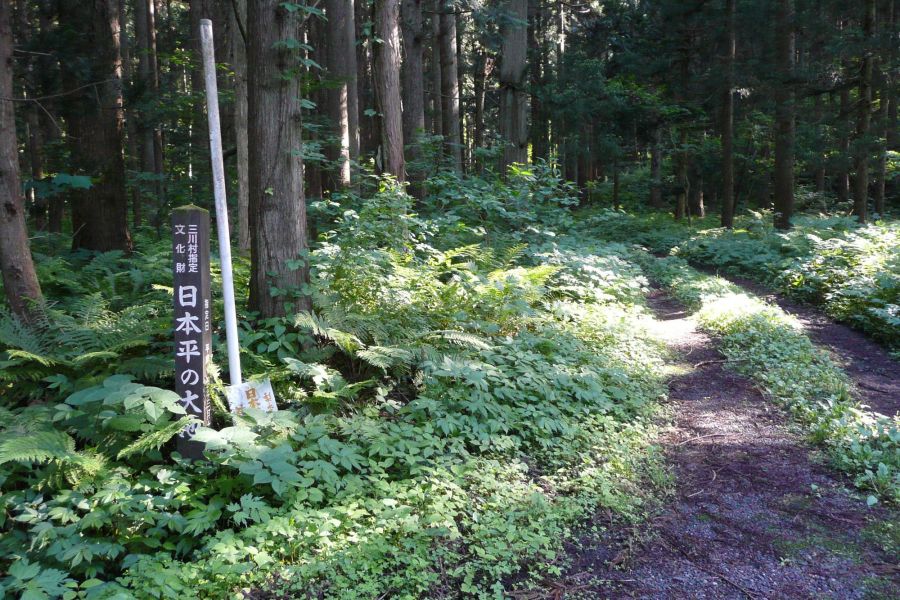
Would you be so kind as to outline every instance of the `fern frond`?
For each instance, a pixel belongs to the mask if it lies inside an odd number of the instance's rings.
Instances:
[[[89,362],[107,359],[111,362],[114,362],[119,356],[117,353],[108,351],[98,351],[94,352],[89,352],[76,357],[72,362],[77,365],[82,365]]]
[[[36,432],[20,433],[9,432],[3,435],[0,444],[0,464],[8,462],[43,462],[54,459],[63,460],[70,460],[75,458],[75,440],[66,433],[56,430],[45,430]]]
[[[500,263],[499,268],[508,268],[518,261],[529,245],[523,243],[519,243],[511,246],[503,250],[500,256]]]
[[[302,328],[310,329],[317,336],[328,340],[332,342],[344,351],[348,353],[352,353],[364,345],[356,335],[335,328],[322,317],[312,312],[300,312],[295,319],[295,325]]]
[[[370,346],[356,352],[356,356],[373,366],[380,369],[385,370],[395,366],[403,366],[413,361],[414,357],[414,353],[409,350],[397,347],[375,346]]]
[[[480,336],[468,332],[453,330],[440,330],[430,332],[423,336],[423,339],[439,339],[457,346],[465,347],[482,350],[491,348],[491,345]]]
[[[202,424],[200,420],[192,416],[185,416],[180,419],[172,422],[161,429],[149,432],[145,434],[121,450],[117,455],[117,459],[120,460],[138,454],[143,454],[152,449],[157,450],[171,439],[193,423]]]
[[[7,349],[6,352],[10,358],[16,358],[31,362],[36,362],[46,367],[52,367],[61,364],[61,361],[55,360],[47,356],[35,354],[26,350],[12,349]]]

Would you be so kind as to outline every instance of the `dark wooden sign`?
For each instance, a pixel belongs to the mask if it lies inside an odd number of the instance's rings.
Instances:
[[[191,205],[175,209],[172,216],[173,238],[175,372],[176,388],[181,403],[189,415],[197,416],[206,425],[210,425],[210,408],[206,388],[208,368],[212,356],[211,335],[210,254],[209,246],[210,220],[208,211]],[[182,456],[192,459],[202,458],[203,443],[192,439],[196,431],[196,425],[185,429],[177,436],[177,450]]]

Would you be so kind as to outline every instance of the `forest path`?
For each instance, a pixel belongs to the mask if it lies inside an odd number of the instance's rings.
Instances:
[[[869,509],[861,499],[849,497],[835,474],[816,462],[815,452],[786,424],[790,421],[745,378],[726,369],[711,337],[699,331],[681,304],[657,289],[648,300],[656,316],[658,331],[678,359],[678,374],[670,382],[670,397],[676,419],[659,440],[676,477],[675,498],[647,525],[640,548],[628,548],[629,533],[612,527],[569,544],[570,567],[548,598],[584,598],[725,599],[735,598],[822,599],[900,598],[900,567],[896,564],[900,524],[895,513],[883,508]]]
[[[817,308],[795,302],[754,281],[740,277],[723,275],[708,267],[692,265],[707,273],[718,275],[756,295],[776,304],[786,312],[797,318],[810,338],[818,345],[830,351],[833,358],[852,379],[856,388],[854,397],[875,411],[888,416],[900,414],[900,362],[891,357],[887,350],[861,332],[846,325],[834,321]]]

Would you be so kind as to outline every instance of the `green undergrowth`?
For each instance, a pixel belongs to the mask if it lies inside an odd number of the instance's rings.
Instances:
[[[853,399],[851,383],[846,375],[825,352],[812,343],[796,320],[776,306],[767,303],[720,278],[702,274],[677,257],[658,259],[641,252],[637,257],[648,275],[670,289],[677,298],[696,312],[699,326],[720,338],[720,348],[733,368],[749,377],[806,428],[812,441],[825,447],[834,465],[852,476],[855,484],[869,494],[870,504],[879,498],[894,503],[900,502],[900,418],[873,413]]]
[[[900,351],[900,226],[897,221],[882,221],[862,226],[853,218],[844,216],[802,215],[794,218],[791,231],[774,230],[771,212],[761,212],[739,217],[733,230],[720,228],[715,218],[676,222],[667,214],[640,215],[604,210],[584,214],[581,225],[588,231],[605,239],[639,244],[657,254],[674,254],[694,263],[717,269],[720,273],[752,279],[800,301],[820,306],[831,317],[856,327],[895,351]]]
[[[694,236],[679,245],[675,253],[689,260],[715,267],[727,273],[751,278],[800,300],[822,306],[827,314],[862,330],[896,350],[900,342],[900,226],[895,222],[882,223],[860,226],[854,220],[844,217],[798,217],[791,231],[780,233],[763,221],[746,219],[742,227],[730,232],[722,229],[710,230]]]
[[[191,464],[173,454],[173,436],[190,422],[173,393],[170,332],[171,281],[167,243],[138,238],[140,252],[130,259],[119,255],[64,255],[38,265],[50,301],[45,322],[29,328],[2,316],[0,413],[0,585],[5,596],[31,598],[223,598],[250,589],[256,596],[345,598],[502,597],[560,572],[562,543],[586,516],[603,507],[628,520],[639,520],[668,476],[651,443],[658,400],[665,392],[661,376],[663,347],[643,330],[646,281],[624,245],[587,242],[553,232],[571,219],[562,207],[575,201],[551,171],[521,171],[508,182],[463,181],[446,174],[431,182],[433,213],[412,214],[410,197],[386,182],[364,199],[352,197],[313,207],[322,233],[311,255],[313,310],[262,321],[241,313],[242,362],[248,376],[271,376],[282,411],[233,417],[225,411],[218,377],[211,384],[215,425],[198,431],[207,446],[207,459]],[[248,265],[241,259],[236,266],[238,289],[244,289]],[[223,340],[218,327],[213,346],[221,363]],[[272,290],[288,298],[298,290]]]

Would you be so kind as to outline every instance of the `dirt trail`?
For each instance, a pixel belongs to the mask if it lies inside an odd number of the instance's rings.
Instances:
[[[880,508],[870,509],[846,493],[838,477],[814,461],[814,452],[785,424],[789,421],[744,378],[725,369],[712,339],[697,330],[681,305],[657,290],[649,301],[660,322],[660,332],[682,363],[683,373],[670,381],[670,397],[677,419],[660,441],[676,477],[676,498],[648,526],[646,539],[639,548],[622,548],[628,533],[612,527],[594,537],[588,536],[569,546],[568,553],[572,563],[565,576],[547,590],[551,598],[579,598],[728,599],[732,598],[825,599],[900,598],[900,568],[897,564],[897,539],[900,529],[896,514]]]
[[[832,355],[853,380],[856,385],[856,398],[879,413],[890,416],[900,413],[900,363],[891,357],[885,348],[849,326],[833,321],[816,308],[794,302],[753,281],[741,277],[722,276],[728,280],[763,298],[775,303],[785,311],[796,317],[814,342],[831,351]],[[702,268],[704,272],[715,273],[714,269]]]

